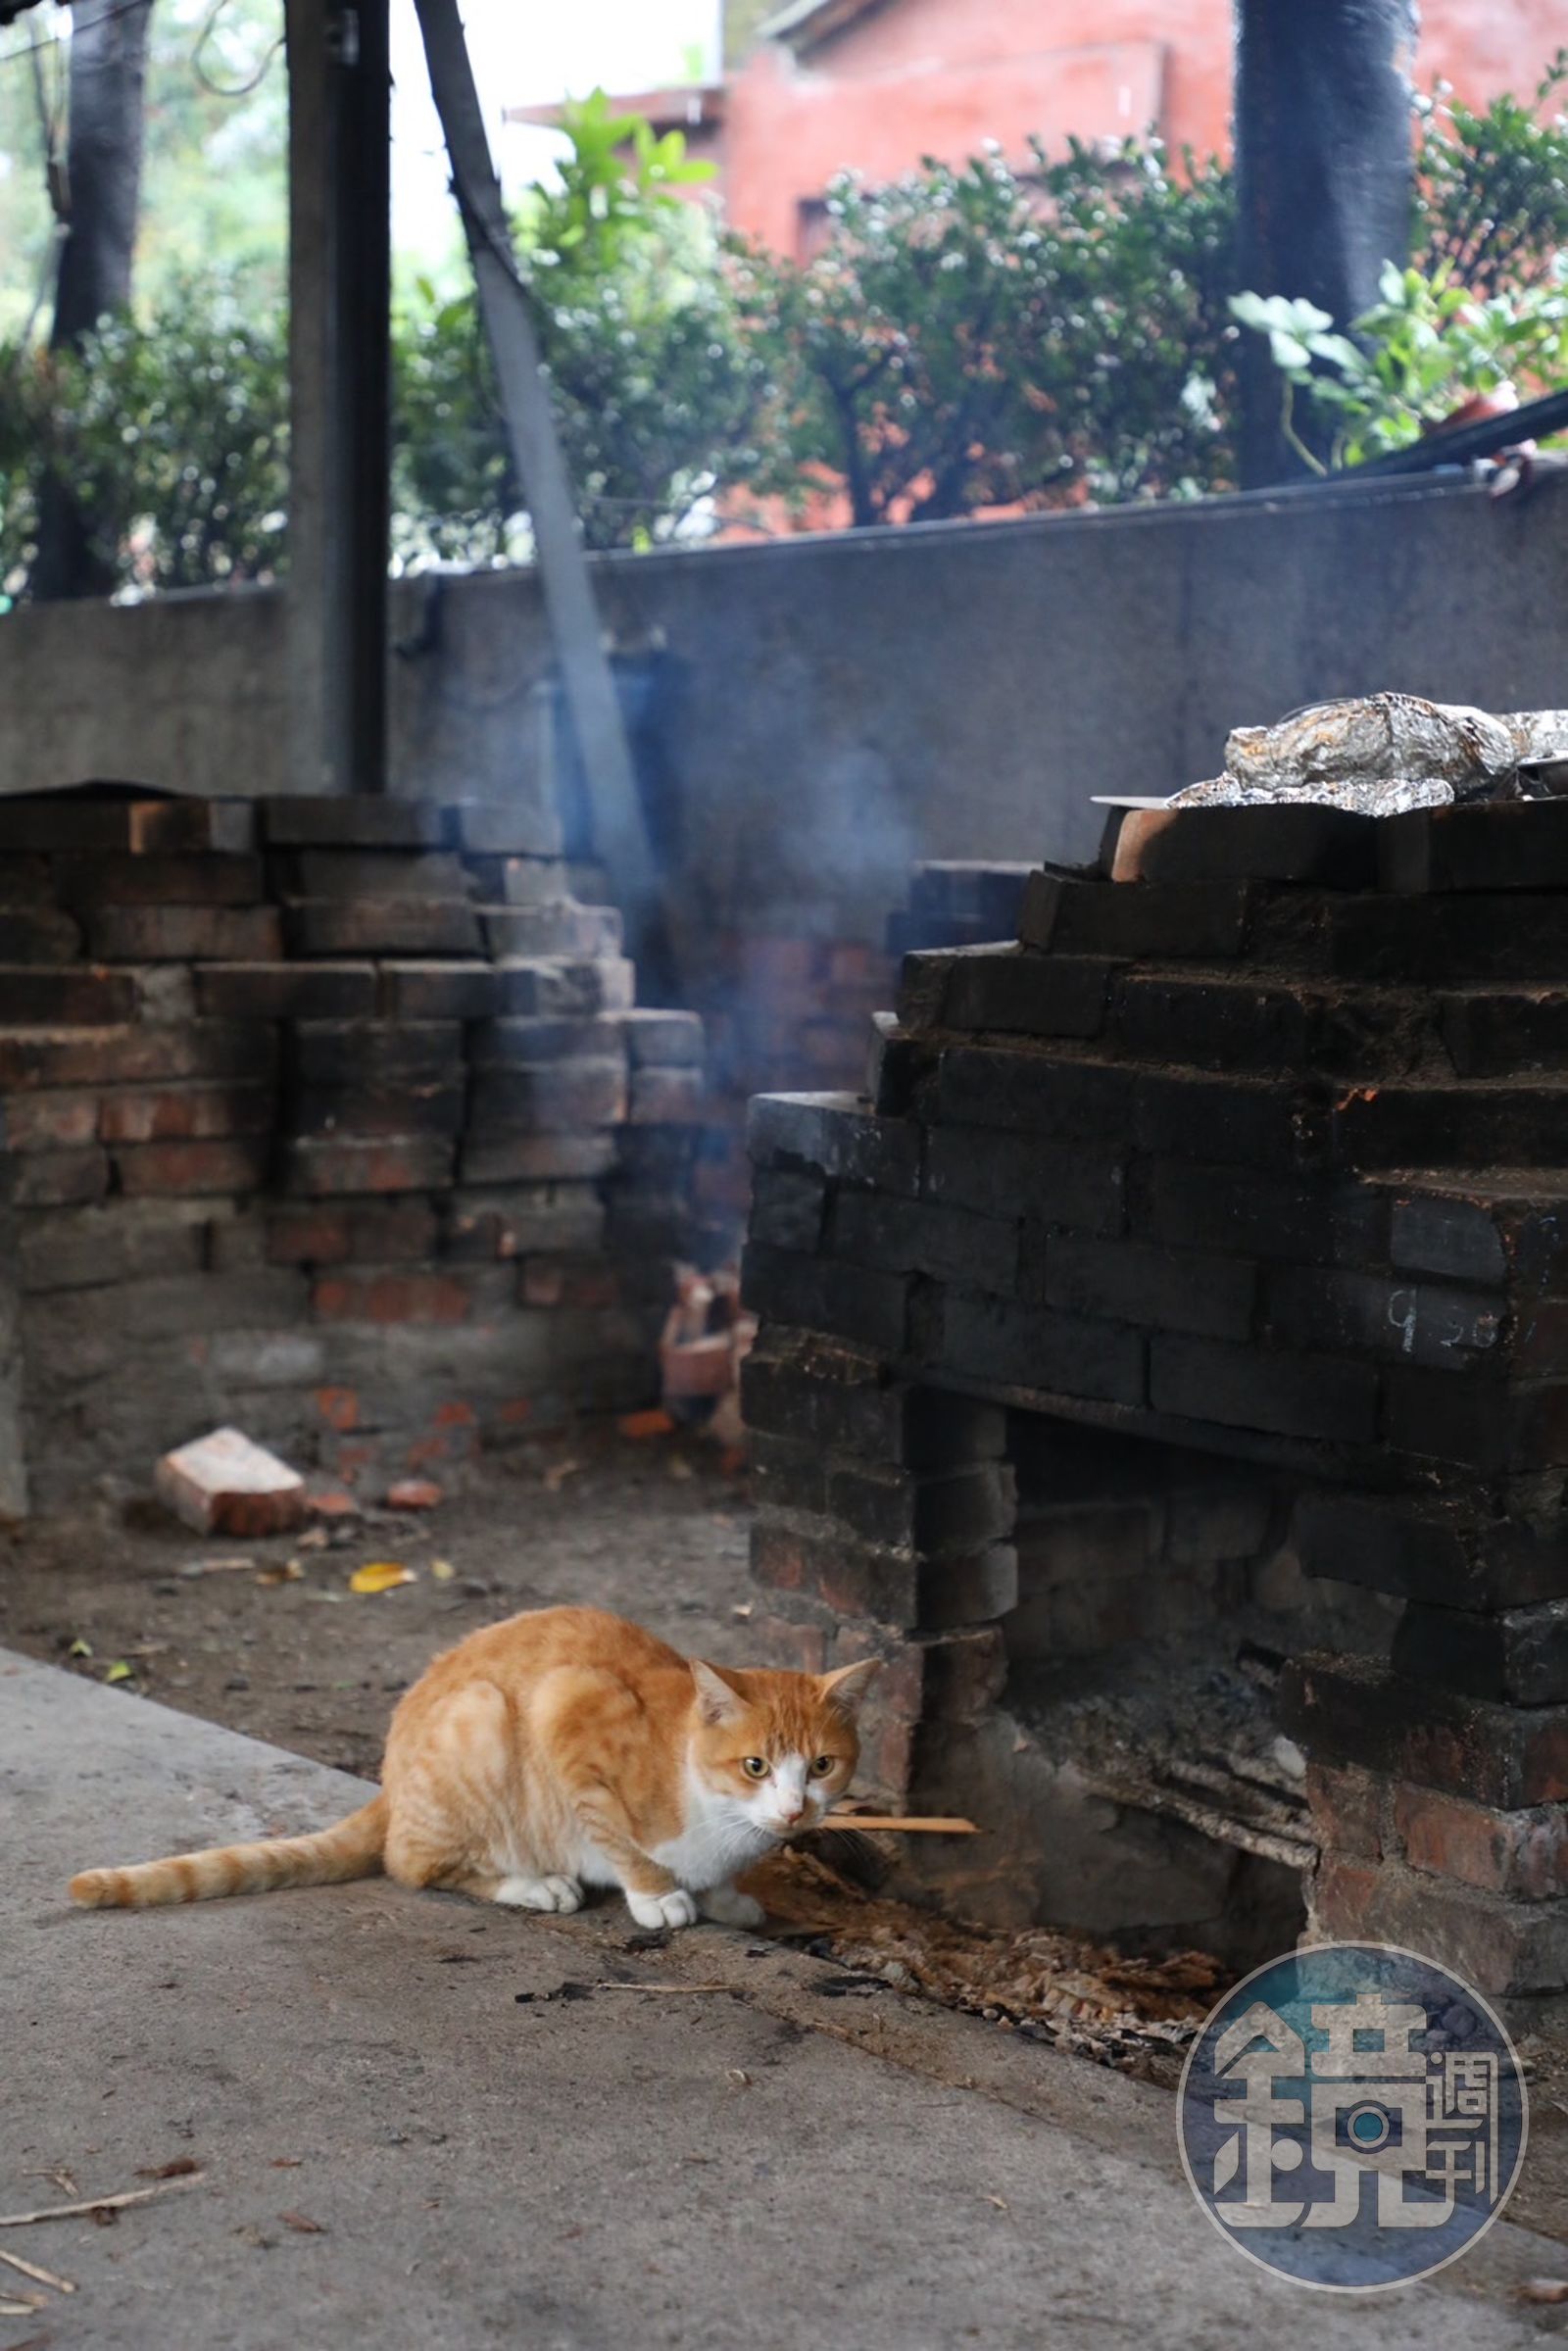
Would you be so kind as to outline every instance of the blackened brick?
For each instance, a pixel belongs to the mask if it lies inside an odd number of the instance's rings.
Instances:
[[[476,1068],[501,1069],[571,1059],[615,1060],[626,1055],[622,1014],[587,1014],[574,1016],[507,1018],[484,1022],[473,1030],[469,1051]]]
[[[1021,1302],[954,1290],[942,1300],[941,1337],[932,1358],[942,1369],[1004,1387],[1132,1404],[1145,1401],[1144,1340],[1133,1330],[1029,1307]]]
[[[271,859],[284,896],[307,901],[346,898],[380,903],[410,899],[463,900],[467,894],[467,881],[460,859],[451,853],[323,848],[289,850]]]
[[[1501,1236],[1487,1207],[1480,1200],[1447,1196],[1398,1196],[1393,1200],[1391,1256],[1395,1266],[1479,1282],[1500,1282],[1507,1271]]]
[[[741,1369],[742,1407],[749,1427],[809,1445],[817,1455],[827,1451],[919,1467],[929,1472],[1001,1456],[1005,1440],[1004,1416],[995,1405],[896,1380],[882,1363],[825,1340],[768,1332],[746,1358]]]
[[[1125,1177],[1122,1157],[1116,1150],[1076,1148],[985,1129],[941,1126],[928,1134],[924,1190],[932,1200],[1002,1219],[1026,1215],[1092,1233],[1111,1235],[1121,1232],[1125,1219]]]
[[[1377,1431],[1378,1377],[1370,1366],[1309,1355],[1282,1354],[1179,1336],[1158,1336],[1151,1345],[1151,1397],[1154,1410],[1197,1420],[1280,1435],[1350,1443],[1370,1443]]]
[[[976,1553],[1010,1534],[1014,1510],[1012,1472],[1006,1465],[991,1461],[941,1475],[924,1475],[891,1465],[832,1463],[825,1463],[826,1511],[863,1541],[887,1547],[907,1547],[924,1553],[953,1552]]]
[[[289,1129],[298,1136],[402,1136],[456,1135],[464,1125],[467,1099],[462,1084],[377,1082],[372,1079],[359,1085],[302,1086],[291,1090],[288,1099]]]
[[[52,965],[71,961],[81,953],[81,933],[71,915],[55,908],[12,906],[0,909],[0,953],[9,962],[32,965]]]
[[[1020,1292],[1027,1298],[1069,1314],[1222,1339],[1246,1339],[1251,1327],[1257,1276],[1250,1263],[1126,1241],[1105,1242],[1030,1226],[1025,1232]]]
[[[274,960],[213,964],[198,970],[195,976],[197,1006],[203,1015],[222,1019],[259,1021],[291,1018],[349,1020],[373,1017],[376,1006],[376,974],[370,962],[293,964]]]
[[[946,989],[944,1024],[952,1029],[1080,1039],[1097,1037],[1103,1024],[1112,962],[1102,958],[1034,953],[1025,949],[979,950],[953,957]]]
[[[1518,1389],[1494,1378],[1456,1381],[1446,1374],[1400,1366],[1385,1373],[1384,1434],[1388,1443],[1401,1452],[1492,1475],[1568,1464],[1568,1384],[1556,1381]]]
[[[919,1189],[920,1132],[912,1123],[870,1115],[853,1096],[831,1094],[766,1095],[753,1100],[748,1109],[748,1150],[755,1165],[771,1166],[805,1163],[838,1181],[913,1198]]]
[[[32,1211],[19,1220],[18,1260],[23,1290],[30,1294],[96,1288],[132,1280],[194,1274],[204,1268],[207,1229],[205,1214],[178,1203],[173,1213],[165,1202],[131,1203],[120,1200],[109,1205]]]
[[[748,1233],[752,1242],[812,1255],[820,1250],[827,1194],[825,1180],[819,1172],[760,1169],[754,1179]]]
[[[586,959],[613,957],[620,953],[623,928],[616,908],[591,907],[570,903],[555,906],[480,909],[489,953],[498,959],[557,956]]]
[[[52,861],[60,903],[75,907],[95,907],[102,905],[245,906],[259,905],[266,897],[263,858],[253,855],[138,856],[122,853],[63,855]]]
[[[1132,975],[1119,982],[1112,1024],[1124,1048],[1135,1054],[1214,1069],[1275,1070],[1304,1068],[1314,1060],[1317,1031],[1312,1001],[1298,992],[1240,981],[1186,981]]]
[[[937,1105],[942,1124],[989,1127],[1035,1133],[1062,1140],[1131,1143],[1137,1123],[1141,1074],[1111,1063],[974,1047],[957,1047],[942,1053]]]
[[[896,1357],[904,1352],[909,1283],[905,1276],[798,1254],[754,1244],[747,1247],[743,1268],[743,1295],[748,1307],[765,1320],[860,1342]]]
[[[1287,1267],[1271,1271],[1266,1288],[1266,1328],[1285,1345],[1337,1352],[1369,1351],[1437,1369],[1457,1372],[1497,1348],[1505,1305],[1502,1296],[1356,1271]]]
[[[270,906],[150,906],[102,905],[87,915],[88,950],[94,957],[105,961],[263,960],[281,955],[278,912]]]
[[[1562,1155],[1564,1135],[1568,1135],[1568,1089],[1561,1086],[1516,1087],[1495,1085],[1423,1088],[1380,1086],[1356,1089],[1337,1103],[1333,1115],[1334,1152],[1340,1163],[1360,1168],[1490,1167],[1552,1164]]]
[[[576,1016],[631,1008],[635,992],[635,969],[628,959],[612,955],[583,960],[509,957],[496,965],[499,986],[498,1011],[505,1016]]]
[[[259,804],[265,837],[270,847],[384,848],[402,850],[437,849],[445,845],[446,812],[435,804],[370,795],[274,797]]]
[[[409,897],[374,900],[320,900],[296,902],[285,908],[285,924],[291,953],[304,957],[377,955],[422,955],[444,954],[474,956],[481,945],[478,917],[466,901]]]
[[[700,1118],[705,1101],[704,1076],[700,1069],[683,1067],[632,1068],[626,1116],[633,1126],[655,1126],[693,1123]]]
[[[135,799],[123,796],[94,798],[90,791],[73,790],[56,794],[8,798],[0,808],[0,850],[77,852],[88,849],[147,854],[197,851],[247,851],[252,845],[254,822],[252,804],[234,799]]]
[[[1309,1656],[1287,1666],[1280,1689],[1282,1727],[1316,1759],[1356,1765],[1504,1810],[1568,1799],[1568,1706],[1515,1709],[1406,1681],[1368,1661]]]
[[[1445,996],[1440,1005],[1441,1032],[1456,1072],[1462,1077],[1512,1077],[1536,1070],[1558,1072],[1568,1070],[1568,993],[1514,993],[1471,991]]]
[[[1558,1599],[1494,1613],[1484,1613],[1419,1604],[1408,1605],[1396,1632],[1391,1661],[1396,1674],[1479,1697],[1532,1707],[1568,1701],[1568,1599]]]
[[[520,795],[504,801],[460,804],[453,811],[464,851],[477,856],[527,856],[552,858],[562,854],[562,825],[555,808],[533,805]]]
[[[301,1019],[293,1028],[289,1043],[290,1069],[299,1085],[316,1088],[407,1085],[413,1087],[451,1084],[461,1077],[463,1065],[463,1029],[457,1022],[372,1021],[329,1022]]]
[[[461,1183],[483,1186],[595,1178],[609,1172],[616,1162],[616,1139],[611,1132],[589,1134],[566,1132],[500,1134],[483,1138],[465,1136],[461,1152]]]
[[[621,1059],[580,1059],[484,1069],[474,1075],[469,1119],[475,1133],[516,1130],[524,1132],[557,1131],[612,1126],[626,1116],[626,1069]]]
[[[1142,881],[1166,884],[1258,880],[1316,884],[1333,890],[1360,890],[1374,885],[1380,825],[1378,820],[1326,807],[1278,805],[1210,808],[1199,807],[1170,811],[1167,821],[1151,830],[1137,857]]]
[[[1046,893],[1032,889],[1019,931],[1023,940],[1060,953],[1120,957],[1227,958],[1241,955],[1246,944],[1252,893],[1247,883],[1135,884],[1064,881],[1057,884],[1054,916],[1037,935]]]
[[[32,1154],[19,1160],[14,1167],[12,1198],[18,1208],[73,1205],[102,1200],[109,1187],[109,1160],[104,1151],[96,1145]]]
[[[146,1082],[189,1078],[267,1078],[275,1060],[275,1031],[259,1023],[197,1022],[172,1026],[126,1026],[0,1033],[0,1088],[11,1090]]]
[[[914,951],[902,957],[897,1002],[898,1018],[903,1026],[915,1032],[941,1027],[945,1023],[947,996],[952,973],[959,959],[959,951]]]
[[[445,1135],[366,1140],[343,1138],[293,1141],[285,1148],[286,1190],[295,1196],[334,1197],[445,1188],[451,1178],[453,1144]]]
[[[135,985],[127,975],[89,970],[0,966],[0,1021],[8,1027],[106,1026],[130,1020],[136,1008]]]
[[[1350,1582],[1396,1596],[1457,1609],[1483,1611],[1568,1595],[1568,1532],[1496,1519],[1451,1500],[1330,1491],[1303,1494],[1296,1508],[1291,1540],[1306,1574]]]
[[[808,1514],[763,1509],[753,1526],[751,1554],[753,1578],[768,1592],[785,1592],[842,1618],[864,1619],[905,1630],[920,1626],[935,1631],[985,1622],[1004,1612],[1016,1588],[1016,1565],[1007,1545],[993,1545],[974,1553],[934,1557],[856,1540],[835,1523]],[[853,1661],[840,1650],[836,1663]]]
[[[1156,1164],[1152,1171],[1146,1196],[1140,1200],[1134,1222],[1159,1240],[1182,1246],[1314,1264],[1365,1261],[1382,1256],[1387,1215],[1387,1200],[1378,1190],[1340,1181],[1282,1180],[1211,1165]]]
[[[1381,821],[1377,827],[1380,886],[1387,892],[1558,891],[1568,885],[1568,808],[1558,800],[1489,802],[1413,811]]]
[[[489,962],[429,961],[386,961],[380,968],[380,1012],[393,1021],[463,1021],[487,1019],[498,1009],[501,986],[495,969]]]
[[[1447,988],[1496,981],[1511,983],[1522,969],[1542,983],[1568,981],[1568,932],[1561,923],[1559,901],[1549,892],[1516,894],[1348,898],[1332,907],[1329,917],[1330,959],[1336,973],[1361,980],[1382,980],[1404,986],[1426,983]]]
[[[1017,1276],[1018,1242],[1015,1224],[978,1216],[962,1208],[845,1190],[834,1197],[829,1217],[827,1247],[831,1253],[854,1262],[923,1273],[1002,1295],[1012,1292]]]
[[[620,1023],[633,1066],[702,1066],[705,1055],[704,1026],[698,1013],[646,1007],[631,1009],[620,1016]]]

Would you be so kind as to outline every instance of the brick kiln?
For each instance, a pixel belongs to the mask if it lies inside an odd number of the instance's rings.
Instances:
[[[867,1748],[878,1794],[920,1810],[970,1810],[991,1834],[945,1849],[944,1883],[971,1907],[1147,1939],[1208,1933],[1242,1955],[1288,1940],[1303,1870],[1314,1929],[1416,1944],[1529,2010],[1568,1984],[1568,805],[1514,801],[1373,819],[1318,808],[1191,810],[1150,843],[1141,881],[1046,868],[1027,881],[1016,943],[910,954],[866,1097],[773,1097],[755,1103],[747,1297],[763,1320],[743,1389],[758,1454],[757,1616],[780,1655],[837,1662],[876,1649],[888,1659]]]
[[[554,818],[521,805],[440,806],[376,799],[158,800],[122,787],[0,802],[0,1107],[12,1208],[0,1249],[0,1507],[66,1498],[106,1469],[144,1481],[165,1447],[221,1420],[340,1476],[436,1462],[574,1409],[645,1400],[656,1386],[652,1343],[682,1235],[687,1174],[701,1092],[702,1027],[693,1014],[638,1010],[615,912],[572,898]]]

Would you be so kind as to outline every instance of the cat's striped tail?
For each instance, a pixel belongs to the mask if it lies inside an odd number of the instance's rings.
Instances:
[[[380,1872],[386,1823],[386,1798],[380,1795],[333,1827],[312,1835],[207,1849],[129,1867],[86,1871],[72,1879],[71,1898],[85,1907],[142,1907],[196,1901],[291,1886],[318,1885],[372,1876]]]

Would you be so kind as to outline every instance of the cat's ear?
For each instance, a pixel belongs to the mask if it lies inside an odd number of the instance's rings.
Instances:
[[[881,1660],[873,1657],[857,1662],[818,1679],[819,1688],[837,1712],[851,1723],[856,1721],[867,1688],[880,1668]]]
[[[704,1661],[695,1659],[690,1662],[700,1715],[705,1722],[715,1727],[740,1718],[746,1712],[746,1702],[721,1671]]]

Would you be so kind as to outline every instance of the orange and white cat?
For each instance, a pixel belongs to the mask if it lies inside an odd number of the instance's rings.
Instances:
[[[435,1660],[397,1705],[388,1736],[380,1794],[338,1825],[315,1835],[211,1849],[127,1868],[90,1870],[72,1880],[71,1895],[86,1907],[144,1906],[385,1874],[407,1886],[439,1887],[524,1910],[574,1912],[587,1886],[620,1886],[639,1926],[683,1928],[700,1915],[738,1927],[759,1924],[763,1912],[733,1881],[790,1836],[815,1825],[849,1784],[859,1753],[855,1715],[876,1661],[859,1662],[824,1676],[770,1670],[740,1671],[687,1659],[634,1624],[592,1608],[559,1607],[521,1614],[473,1634]]]

